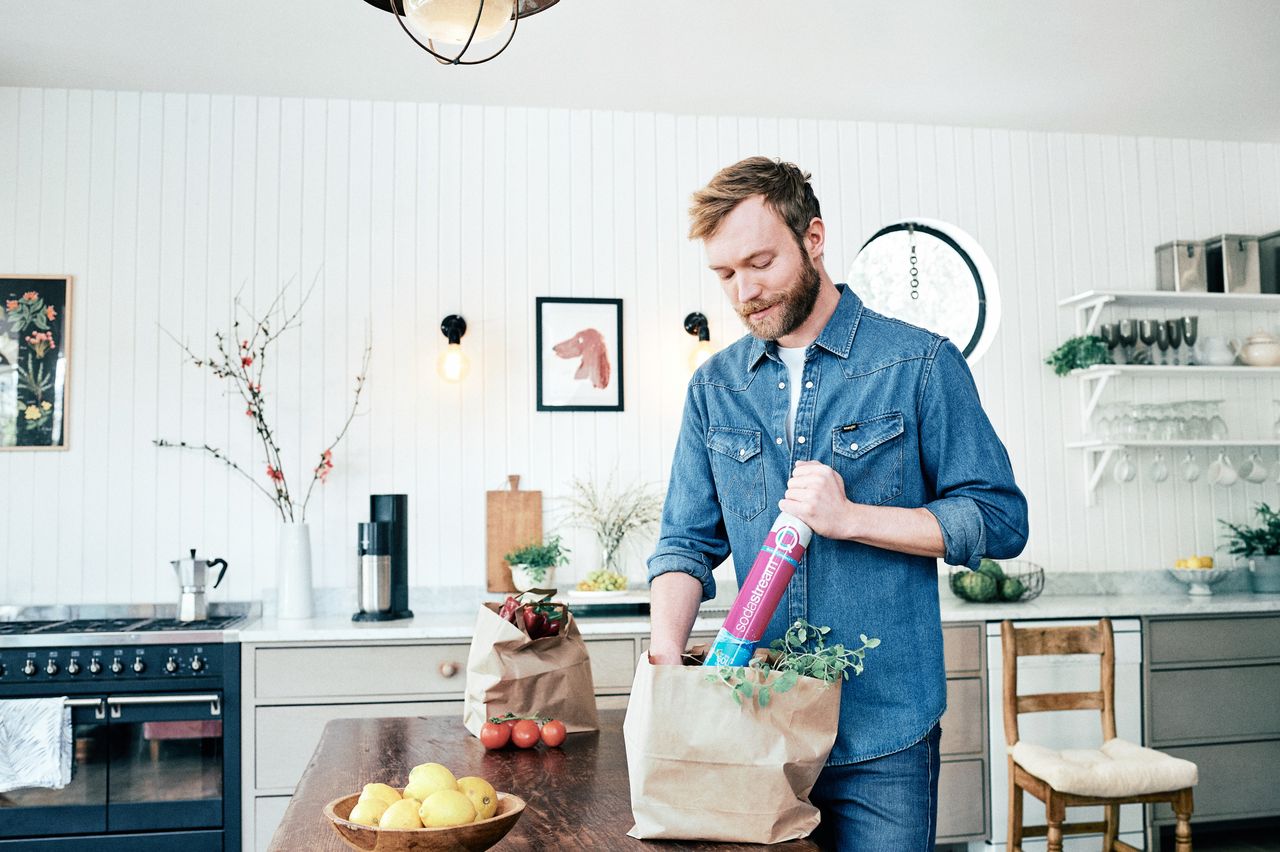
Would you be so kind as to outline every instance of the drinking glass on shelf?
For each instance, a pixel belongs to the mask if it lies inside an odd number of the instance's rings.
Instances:
[[[1102,324],[1099,327],[1099,336],[1107,347],[1109,354],[1113,352],[1120,343],[1119,328],[1119,324],[1115,322]],[[1112,360],[1116,360],[1113,355]]]
[[[1169,468],[1164,459],[1163,452],[1157,451],[1149,471],[1150,477],[1155,483],[1161,483],[1167,480],[1169,475]]]
[[[1209,429],[1208,406],[1203,400],[1192,400],[1185,403],[1189,411],[1186,423],[1186,438],[1192,440],[1201,440],[1209,437]]]
[[[1167,324],[1163,322],[1157,321],[1156,328],[1156,345],[1158,348],[1158,352],[1154,352],[1153,363],[1162,365],[1169,362],[1166,354],[1169,349],[1171,342],[1168,331]]]
[[[1273,425],[1273,436],[1280,440],[1280,415],[1278,415],[1277,419]],[[1280,406],[1280,398],[1272,401],[1278,406]]]
[[[1208,437],[1213,440],[1223,440],[1227,439],[1229,433],[1227,425],[1221,414],[1221,400],[1209,401],[1211,408],[1212,414],[1209,421]]]
[[[1186,342],[1187,354],[1185,361],[1186,365],[1197,365],[1197,361],[1194,348],[1198,337],[1198,316],[1185,316],[1177,320],[1181,330],[1182,339]]]
[[[1180,320],[1167,320],[1164,325],[1169,344],[1172,350],[1171,359],[1169,363],[1173,365],[1180,365],[1184,362],[1180,355],[1180,350],[1183,340],[1183,328]]]
[[[1118,335],[1125,364],[1134,364],[1134,355],[1133,348],[1138,340],[1138,332],[1137,321],[1130,319],[1123,319],[1118,322]]]
[[[1125,483],[1130,482],[1136,477],[1137,469],[1129,454],[1128,450],[1124,450],[1119,460],[1116,464],[1113,470],[1113,477],[1119,483]]]
[[[1185,481],[1190,482],[1195,482],[1201,476],[1202,470],[1200,465],[1192,451],[1188,449],[1181,464],[1182,476]]]
[[[1156,320],[1139,320],[1139,338],[1146,346],[1146,350],[1134,356],[1143,363],[1151,364],[1155,363],[1153,346],[1157,340],[1157,328],[1161,323]]]

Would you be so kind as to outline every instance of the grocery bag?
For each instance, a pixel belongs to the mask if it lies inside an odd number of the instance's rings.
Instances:
[[[806,837],[818,826],[820,814],[807,798],[837,737],[841,685],[803,676],[786,692],[773,692],[766,707],[754,699],[734,700],[733,690],[715,680],[716,668],[701,666],[705,645],[687,654],[685,666],[653,665],[646,654],[639,660],[624,724],[624,732],[634,825],[628,834],[638,839],[675,839],[757,843],[773,843]],[[763,674],[755,668],[737,670],[758,688]],[[778,671],[764,676],[766,685],[776,683]]]
[[[572,615],[566,611],[564,626],[557,635],[531,639],[526,631],[498,615],[500,604],[486,602],[479,611],[468,656],[463,717],[464,726],[474,735],[479,736],[481,726],[491,717],[509,713],[519,716],[537,715],[562,720],[568,733],[598,730],[599,724],[588,650]]]

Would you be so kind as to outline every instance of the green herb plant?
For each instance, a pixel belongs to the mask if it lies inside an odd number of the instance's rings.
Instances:
[[[1109,350],[1102,338],[1095,335],[1085,335],[1071,338],[1058,347],[1046,358],[1045,363],[1052,366],[1056,375],[1064,376],[1075,370],[1099,364],[1114,364]]]
[[[570,550],[564,546],[559,535],[552,535],[542,543],[535,542],[517,549],[504,556],[504,561],[510,566],[522,564],[526,566],[531,579],[538,584],[545,582],[548,569],[567,564]]]
[[[729,688],[734,699],[739,705],[754,700],[763,708],[769,705],[773,695],[790,691],[802,676],[815,678],[829,683],[848,678],[850,669],[856,675],[862,674],[866,651],[879,645],[881,640],[860,634],[861,648],[850,649],[839,643],[828,646],[825,639],[831,628],[826,626],[818,627],[802,619],[797,619],[782,637],[772,642],[769,658],[754,658],[747,667],[720,666],[706,676],[709,682],[722,684]]]
[[[1233,524],[1221,519],[1218,521],[1229,529],[1232,535],[1227,544],[1230,553],[1239,556],[1280,556],[1280,515],[1265,503],[1259,503],[1255,508],[1255,512],[1261,521],[1260,525],[1254,527]]]

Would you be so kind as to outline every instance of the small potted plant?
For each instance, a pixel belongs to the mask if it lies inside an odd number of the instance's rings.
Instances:
[[[550,588],[554,581],[555,568],[567,563],[570,550],[563,545],[559,535],[552,535],[542,543],[535,542],[517,549],[504,556],[504,560],[509,566],[516,589],[522,592],[537,588]]]
[[[588,480],[574,480],[567,502],[568,521],[578,527],[591,530],[600,548],[601,565],[579,584],[578,591],[623,591],[627,585],[627,574],[621,562],[623,544],[635,535],[645,533],[656,527],[661,519],[663,500],[651,485],[640,483],[626,488],[616,488],[612,480],[602,487]]]
[[[1094,335],[1084,335],[1071,338],[1058,347],[1045,359],[1045,363],[1053,367],[1055,375],[1064,376],[1077,369],[1081,369],[1100,364],[1112,364],[1113,362],[1106,344],[1101,337]]]
[[[1231,536],[1227,543],[1229,552],[1249,560],[1252,585],[1254,592],[1280,593],[1280,515],[1265,503],[1260,503],[1254,508],[1260,522],[1257,526],[1239,525],[1220,520],[1222,524],[1230,530]]]

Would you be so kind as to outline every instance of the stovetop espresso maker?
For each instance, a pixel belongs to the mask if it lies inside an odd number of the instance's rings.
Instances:
[[[212,568],[220,565],[221,569],[213,583],[214,589],[219,585],[228,566],[224,559],[205,560],[197,558],[195,548],[190,550],[191,557],[170,561],[178,578],[181,590],[178,609],[177,620],[185,622],[206,620],[208,613],[206,595],[207,575]]]

